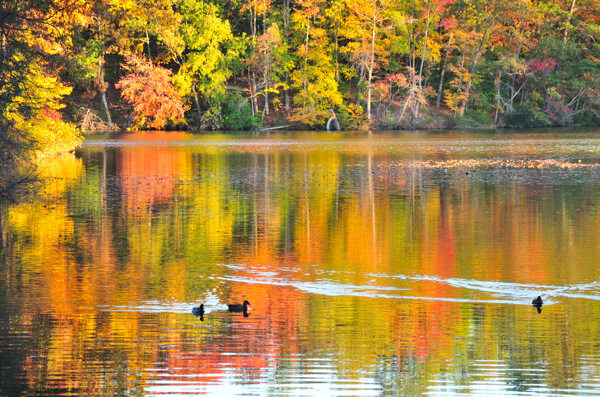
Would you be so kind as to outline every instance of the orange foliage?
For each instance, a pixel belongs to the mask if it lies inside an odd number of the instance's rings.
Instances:
[[[172,72],[166,69],[134,56],[127,57],[127,64],[133,72],[122,78],[115,86],[122,90],[121,94],[128,102],[134,106],[135,115],[134,119],[136,126],[142,128],[161,129],[169,123],[176,124],[185,123],[184,116],[186,109],[180,97],[171,81]]]

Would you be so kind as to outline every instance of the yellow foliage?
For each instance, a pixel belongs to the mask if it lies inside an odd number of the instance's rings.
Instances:
[[[4,112],[5,117],[16,124],[17,128],[21,127],[26,123],[28,118],[36,116],[23,114],[21,108],[28,108],[39,111],[46,108],[57,110],[65,107],[60,102],[63,97],[71,93],[72,88],[65,85],[56,77],[45,72],[39,64],[31,63],[28,70],[21,72],[25,74],[24,80],[21,86],[21,94],[12,98],[12,102],[8,104]]]
[[[13,123],[14,127],[21,132],[34,143],[34,157],[38,158],[72,150],[80,144],[83,139],[75,125],[62,121],[58,110],[65,107],[61,102],[63,97],[70,94],[72,89],[61,82],[58,78],[46,72],[39,64],[31,63],[27,70],[23,71],[25,77],[21,86],[21,94],[12,98],[12,100],[3,111],[6,119]]]
[[[50,156],[70,151],[76,148],[83,140],[83,138],[78,129],[74,124],[65,122],[61,120],[57,120],[46,116],[41,116],[28,123],[27,131],[36,142],[36,157],[39,158]]]

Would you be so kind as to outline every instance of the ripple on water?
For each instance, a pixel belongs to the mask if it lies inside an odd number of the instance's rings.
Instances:
[[[561,286],[454,278],[444,278],[436,276],[371,273],[364,274],[364,284],[357,285],[343,276],[353,277],[353,273],[332,271],[322,274],[314,280],[302,280],[299,274],[291,273],[279,273],[273,270],[263,271],[257,268],[237,264],[225,266],[236,270],[236,276],[214,277],[226,282],[292,287],[307,293],[328,296],[350,296],[376,298],[444,301],[462,303],[484,303],[522,305],[531,305],[531,299],[539,295],[543,297],[545,306],[555,304],[562,298],[586,299],[596,301],[600,300],[600,281]],[[410,291],[415,291],[417,286],[425,283],[446,285],[454,289],[446,296],[411,295]]]

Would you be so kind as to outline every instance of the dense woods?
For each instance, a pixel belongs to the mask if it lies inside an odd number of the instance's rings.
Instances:
[[[84,130],[147,129],[249,129],[264,125],[290,125],[297,128],[324,128],[332,109],[343,128],[387,128],[497,126],[528,127],[571,125],[597,125],[600,120],[600,0],[554,0],[550,1],[494,0],[242,0],[205,2],[201,0],[71,0],[0,1],[0,134],[3,164],[12,159],[15,148],[28,147],[46,152],[74,146],[80,139],[76,124]]]

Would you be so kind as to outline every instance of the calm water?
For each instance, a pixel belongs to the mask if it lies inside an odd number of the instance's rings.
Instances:
[[[135,134],[118,139],[90,138],[76,154],[49,161],[41,167],[42,193],[26,202],[0,206],[0,395],[417,395],[600,395],[600,131],[513,134],[453,133],[396,135],[306,134],[258,136],[196,136],[181,134]],[[251,301],[249,316],[226,311],[226,302]],[[539,314],[530,301],[539,294],[546,301]],[[202,322],[191,310],[201,302],[207,310]]]

